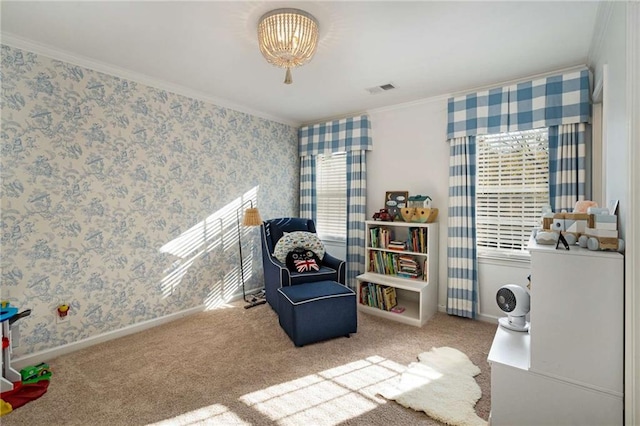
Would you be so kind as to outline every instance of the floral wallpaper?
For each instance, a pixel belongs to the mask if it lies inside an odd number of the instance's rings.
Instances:
[[[249,288],[262,287],[262,267],[258,228],[238,228],[237,216],[251,202],[259,207],[263,218],[293,215],[298,211],[299,165],[296,128],[55,60],[2,44],[1,51],[2,116],[1,179],[1,297],[21,309],[32,309],[31,315],[18,321],[21,338],[13,352],[16,358],[199,306],[216,306],[241,293],[238,237],[243,251],[244,278]],[[57,322],[55,312],[58,304],[70,304],[69,322]]]

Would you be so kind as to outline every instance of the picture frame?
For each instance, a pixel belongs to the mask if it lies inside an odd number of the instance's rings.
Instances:
[[[408,191],[387,191],[385,194],[384,208],[386,208],[391,216],[394,219],[400,216],[400,209],[401,209],[407,206],[408,196]]]

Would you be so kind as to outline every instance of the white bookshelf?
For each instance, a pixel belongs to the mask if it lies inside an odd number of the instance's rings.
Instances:
[[[438,264],[438,223],[425,224],[419,223],[371,221],[366,221],[365,256],[365,272],[357,277],[358,283],[357,289],[358,303],[358,309],[363,312],[414,326],[422,326],[437,310]],[[395,255],[403,254],[412,256],[419,262],[423,271],[426,263],[426,277],[410,278],[379,273],[372,270],[371,255],[377,252]],[[389,230],[393,240],[406,241],[412,228],[426,229],[427,236],[424,246],[426,252],[414,251],[407,249],[402,251],[379,247],[372,247],[371,228],[385,228]],[[366,305],[362,303],[361,294],[362,285],[367,283],[396,288],[397,305],[405,308],[404,312],[397,313]]]

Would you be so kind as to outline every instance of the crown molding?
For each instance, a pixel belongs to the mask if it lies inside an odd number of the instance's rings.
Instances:
[[[412,101],[375,108],[362,111],[355,112],[328,117],[301,124],[301,127],[306,126],[311,126],[317,124],[329,122],[336,120],[363,115],[373,114],[386,112],[408,108],[430,103],[442,101],[446,101],[451,95],[445,94],[420,99]]]
[[[300,123],[289,120],[243,106],[224,99],[206,95],[196,90],[151,77],[147,75],[109,64],[51,46],[36,42],[4,32],[0,32],[0,43],[25,50],[56,60],[63,61],[109,75],[136,82],[159,89],[164,90],[183,96],[265,119],[298,128]]]
[[[357,117],[364,115],[367,115],[367,111],[359,111],[355,112],[326,117],[321,119],[314,120],[309,122],[305,122],[301,123],[299,127],[304,127],[331,122],[334,121],[348,118]]]
[[[568,67],[515,79],[467,89],[445,94],[437,95],[413,101],[367,110],[368,113],[378,113],[385,112],[418,106],[425,104],[446,101],[452,97],[462,96],[480,91],[517,84],[523,82],[576,71],[588,68],[585,64],[580,64]]]
[[[368,110],[369,113],[381,113],[386,112],[424,105],[427,104],[439,102],[446,102],[451,95],[449,94],[440,94],[442,95],[437,95],[412,101],[386,106]]]

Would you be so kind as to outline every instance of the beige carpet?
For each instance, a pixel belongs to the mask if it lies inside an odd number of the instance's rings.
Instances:
[[[266,304],[245,311],[240,303],[231,306],[197,314],[147,331],[95,346],[50,361],[53,377],[47,394],[0,419],[3,426],[22,425],[101,425],[194,424],[369,425],[440,425],[423,413],[408,409],[377,395],[377,389],[388,380],[393,380],[406,365],[416,360],[416,355],[435,347],[448,346],[464,352],[482,371],[476,378],[483,393],[476,406],[477,415],[487,420],[490,408],[490,372],[486,359],[496,327],[491,324],[438,314],[421,329],[359,313],[358,333],[349,338],[339,338],[296,349],[279,325],[276,315]]]

